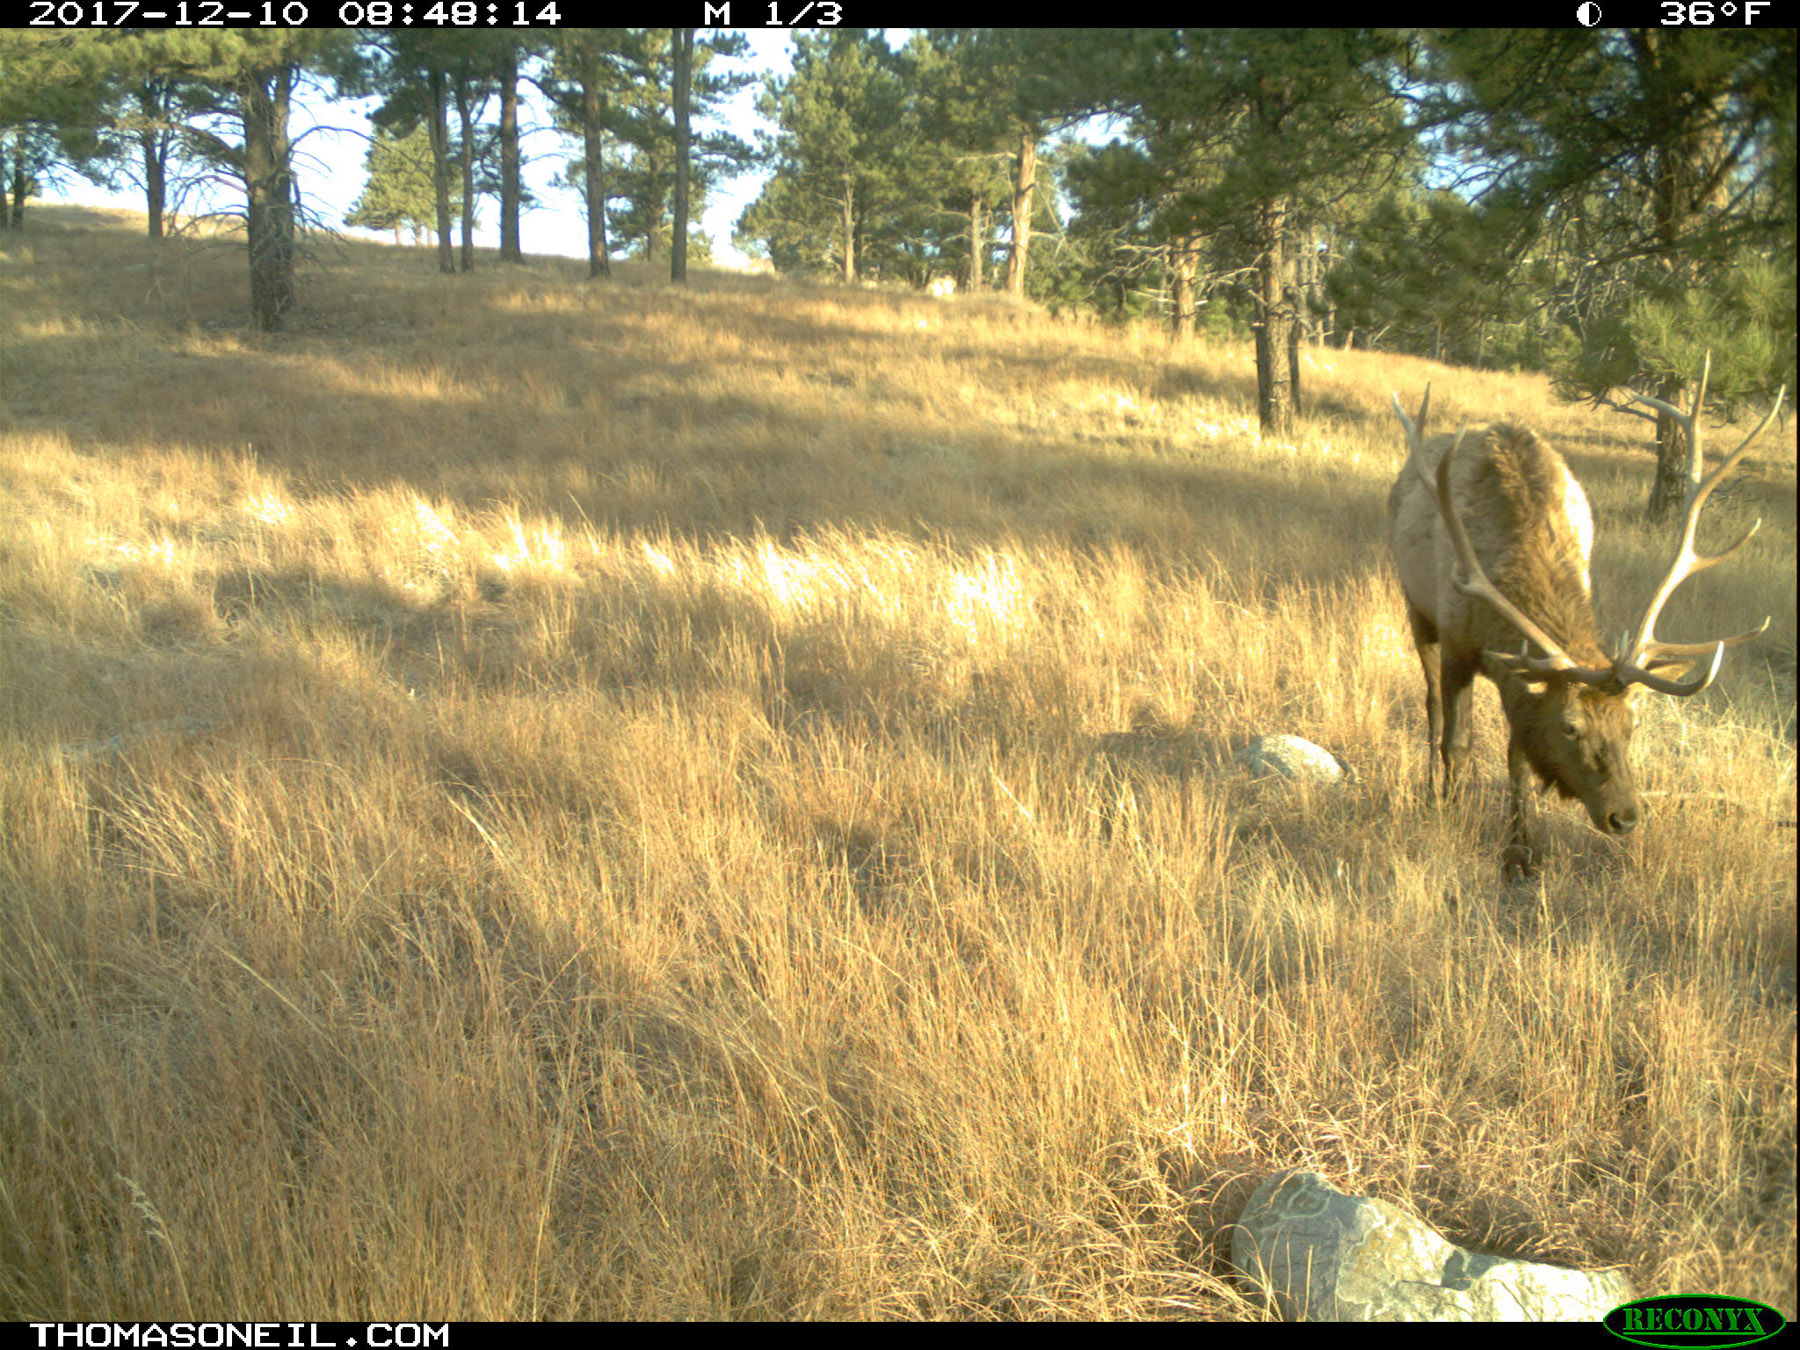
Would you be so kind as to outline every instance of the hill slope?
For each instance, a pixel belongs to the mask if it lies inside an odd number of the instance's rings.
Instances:
[[[632,273],[597,287],[553,261],[441,279],[423,254],[321,243],[287,334],[245,336],[243,255],[231,241],[147,243],[42,209],[22,236],[0,235],[0,1196],[0,1315],[16,1318],[1146,1317],[1259,1315],[1222,1279],[1223,1229],[1261,1175],[1294,1164],[1416,1208],[1455,1240],[1536,1259],[1625,1266],[1641,1294],[1718,1290],[1794,1309],[1794,863],[1794,498],[1793,435],[1770,436],[1706,537],[1754,514],[1768,523],[1741,558],[1684,586],[1659,627],[1679,638],[1776,622],[1697,699],[1645,701],[1636,757],[1653,816],[1623,848],[1558,804],[1539,884],[1501,885],[1502,724],[1490,689],[1478,692],[1478,793],[1445,812],[1425,803],[1421,684],[1383,545],[1384,495],[1402,454],[1386,398],[1433,381],[1440,425],[1505,416],[1533,423],[1566,453],[1594,499],[1602,621],[1624,626],[1673,548],[1635,526],[1649,471],[1630,427],[1552,404],[1544,381],[1329,350],[1307,358],[1308,420],[1292,445],[1258,441],[1249,353],[1053,321],[1017,308],[703,275],[685,292]],[[1358,770],[1338,791],[1248,783],[1230,752],[1271,730],[1309,736]]]

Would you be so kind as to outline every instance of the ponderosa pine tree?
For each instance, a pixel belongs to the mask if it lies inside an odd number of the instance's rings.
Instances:
[[[1118,66],[1116,108],[1129,113],[1149,160],[1165,169],[1204,163],[1206,172],[1188,185],[1178,210],[1187,229],[1233,228],[1246,236],[1256,273],[1256,352],[1259,422],[1264,435],[1289,435],[1299,403],[1293,259],[1307,221],[1328,213],[1336,201],[1392,174],[1409,142],[1392,73],[1405,48],[1395,38],[1367,29],[1178,30],[1120,35],[1112,61]]]
[[[293,304],[298,195],[288,121],[292,93],[306,70],[333,76],[349,71],[352,47],[347,35],[325,30],[262,31],[178,28],[56,36],[61,73],[32,91],[34,65],[9,58],[6,94],[0,96],[0,118],[9,96],[23,89],[47,112],[60,95],[84,99],[90,108],[86,131],[94,131],[96,94],[109,79],[128,80],[148,75],[180,82],[184,90],[180,103],[189,120],[182,133],[197,155],[244,186],[252,324],[262,331],[278,330]],[[58,110],[70,130],[83,127],[79,115],[66,108]]]
[[[618,235],[637,241],[646,261],[659,261],[672,238],[673,203],[678,155],[674,110],[675,29],[635,30],[636,78],[615,90],[609,104],[608,129],[621,151],[617,170],[611,177],[612,192],[625,203],[612,219]],[[689,99],[690,125],[697,125],[715,116],[722,102],[738,89],[754,82],[754,75],[725,72],[717,58],[740,54],[747,49],[743,39],[735,34],[713,33],[694,38]],[[722,175],[736,171],[751,160],[750,148],[729,132],[714,130],[689,136],[689,215],[701,215],[709,189]]]
[[[439,264],[441,271],[472,270],[475,261],[473,238],[479,197],[484,190],[500,196],[503,217],[509,214],[513,251],[517,253],[517,215],[524,193],[517,176],[516,85],[521,48],[514,35],[471,31],[428,32],[413,30],[385,30],[365,44],[372,57],[360,91],[384,97],[372,120],[379,126],[403,135],[421,122],[427,129],[432,150],[434,190],[438,202]],[[487,131],[478,120],[488,100],[498,95],[502,106],[498,179],[487,170]],[[515,117],[509,151],[506,112],[508,87],[514,91]],[[460,223],[459,247],[452,244],[452,219]],[[458,133],[452,136],[448,120],[454,110]],[[452,173],[460,180],[460,192],[451,192]],[[452,216],[452,195],[460,199],[460,209]]]
[[[962,58],[985,78],[995,113],[1000,117],[1004,135],[1014,151],[1014,168],[1009,205],[1012,238],[1008,253],[1005,290],[1014,297],[1023,298],[1037,182],[1039,146],[1054,125],[1083,101],[1074,88],[1059,79],[1075,30],[1043,29],[980,29],[961,50]]]
[[[167,204],[167,176],[178,140],[193,107],[209,110],[217,99],[210,89],[180,78],[160,62],[169,43],[136,30],[111,30],[73,35],[26,29],[0,33],[0,208],[0,224],[20,225],[22,202],[67,167],[97,182],[113,184],[122,173],[144,189],[149,238],[162,238]]]
[[[899,151],[904,96],[896,60],[884,38],[870,30],[843,28],[798,35],[791,76],[767,78],[758,109],[779,128],[764,141],[763,158],[774,168],[768,185],[740,224],[740,232],[772,245],[776,236],[827,238],[837,272],[847,284],[858,277],[858,241],[872,197],[888,189],[903,166]]]
[[[966,51],[971,29],[926,30],[914,36],[900,54],[902,76],[917,134],[908,155],[908,185],[916,184],[946,212],[960,217],[966,250],[962,272],[964,291],[974,293],[987,287],[993,222],[1010,206],[1013,181],[1005,116],[984,73]]]
[[[107,68],[92,35],[69,35],[48,30],[0,29],[0,227],[22,229],[26,202],[40,193],[59,167],[77,157],[68,150],[67,142],[88,137],[101,116],[98,86]]]
[[[393,230],[397,244],[403,227],[412,229],[415,239],[435,221],[435,202],[429,134],[424,126],[414,126],[410,131],[400,135],[378,128],[365,156],[366,183],[353,208],[345,217],[345,225],[363,228]]]
[[[1794,31],[1717,28],[1688,30],[1456,30],[1433,41],[1438,87],[1431,114],[1450,128],[1453,146],[1476,156],[1491,194],[1517,203],[1515,251],[1535,245],[1547,226],[1578,233],[1577,262],[1586,274],[1579,304],[1568,313],[1582,340],[1579,352],[1556,372],[1569,393],[1648,416],[1612,397],[1613,388],[1631,383],[1681,407],[1707,349],[1714,349],[1710,389],[1723,400],[1769,393],[1792,373],[1793,330],[1760,331],[1757,317],[1773,299],[1730,282],[1743,275],[1770,275],[1775,288],[1792,293],[1794,245],[1793,134],[1796,65]],[[1682,509],[1688,487],[1686,446],[1673,419],[1657,415],[1657,468],[1647,514],[1660,520]],[[1735,293],[1746,303],[1741,312],[1722,313],[1719,300]]]
[[[1349,327],[1369,338],[1381,333],[1394,348],[1467,365],[1487,364],[1489,338],[1497,331],[1525,325],[1542,306],[1543,280],[1536,265],[1518,262],[1501,245],[1505,222],[1475,207],[1452,191],[1391,191],[1358,216],[1342,255],[1327,281],[1327,288]],[[1517,351],[1517,344],[1508,343],[1502,350]]]
[[[549,67],[539,81],[561,129],[579,136],[583,153],[567,174],[581,193],[586,217],[589,279],[611,277],[607,219],[608,192],[605,159],[608,137],[616,134],[622,118],[618,100],[625,90],[636,84],[650,59],[641,32],[625,29],[577,29],[561,30],[548,36]]]
[[[518,263],[523,261],[520,221],[526,195],[522,175],[523,164],[518,120],[519,84],[528,62],[535,64],[543,49],[543,39],[531,33],[497,30],[486,35],[495,49],[495,75],[499,104],[498,142],[500,154],[499,261]]]
[[[160,62],[161,41],[147,41],[143,32],[112,30],[86,36],[84,89],[93,93],[92,123],[83,127],[82,143],[93,148],[92,158],[76,157],[76,168],[92,179],[112,185],[121,176],[133,182],[144,192],[147,234],[152,240],[164,237],[169,206],[170,176],[190,119],[215,101],[210,91]],[[65,114],[58,118],[67,133],[76,129]]]
[[[189,133],[224,168],[240,176],[245,192],[252,324],[262,331],[278,330],[293,305],[298,195],[289,122],[292,94],[306,69],[343,70],[351,52],[348,35],[330,30],[306,29],[280,31],[167,29],[142,35],[155,49],[156,64],[218,90],[219,100],[209,111],[222,114],[243,133],[237,146],[194,127]]]

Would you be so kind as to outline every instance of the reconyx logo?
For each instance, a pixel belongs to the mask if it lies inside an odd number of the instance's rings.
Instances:
[[[1695,1294],[1642,1299],[1616,1307],[1603,1318],[1603,1326],[1622,1339],[1650,1347],[1705,1347],[1709,1350],[1748,1345],[1776,1335],[1786,1324],[1780,1313],[1766,1305],[1739,1298]]]

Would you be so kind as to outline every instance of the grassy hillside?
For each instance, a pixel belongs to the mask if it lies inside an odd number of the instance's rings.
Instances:
[[[1730,1292],[1795,1312],[1794,437],[1770,431],[1701,542],[1766,519],[1741,557],[1686,584],[1658,627],[1675,640],[1775,624],[1696,699],[1647,698],[1636,753],[1652,816],[1623,846],[1555,803],[1539,882],[1503,884],[1504,729],[1490,686],[1478,688],[1478,791],[1451,810],[1425,803],[1422,686],[1383,544],[1384,496],[1402,456],[1387,396],[1435,382],[1435,426],[1504,415],[1533,423],[1565,451],[1594,501],[1602,626],[1631,622],[1673,550],[1635,524],[1649,484],[1640,422],[1555,405],[1544,381],[1324,350],[1307,358],[1308,419],[1293,444],[1258,441],[1250,352],[1054,322],[997,301],[945,301],[704,274],[682,292],[634,270],[599,286],[562,261],[441,279],[425,253],[320,244],[287,334],[246,336],[244,259],[229,240],[144,244],[130,226],[38,211],[0,258],[0,1318],[1256,1317],[1224,1278],[1224,1228],[1267,1172],[1294,1164],[1418,1210],[1454,1240],[1539,1260],[1624,1266],[1641,1293]],[[1308,736],[1356,768],[1347,787],[1297,790],[1247,781],[1230,755],[1262,731]]]

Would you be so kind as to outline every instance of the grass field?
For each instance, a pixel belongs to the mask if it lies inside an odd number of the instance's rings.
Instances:
[[[1594,501],[1602,628],[1631,623],[1674,548],[1638,525],[1650,470],[1640,421],[1555,404],[1544,380],[1321,349],[1306,358],[1308,414],[1292,444],[1258,440],[1250,351],[1053,321],[1029,309],[706,274],[679,291],[627,266],[606,286],[564,261],[439,278],[427,253],[320,243],[288,333],[246,336],[244,258],[230,240],[143,242],[133,222],[45,209],[0,254],[0,1318],[1249,1318],[1263,1315],[1225,1277],[1223,1228],[1270,1170],[1297,1165],[1415,1209],[1455,1241],[1545,1261],[1624,1267],[1641,1295],[1711,1290],[1795,1309],[1795,467],[1793,427],[1772,428],[1702,528],[1702,546],[1765,518],[1742,556],[1684,585],[1658,629],[1676,641],[1774,624],[1695,699],[1647,698],[1635,753],[1651,816],[1625,846],[1554,803],[1539,881],[1503,883],[1504,728],[1491,687],[1477,689],[1478,790],[1453,809],[1426,803],[1422,686],[1384,547],[1384,497],[1403,453],[1387,395],[1434,383],[1435,425],[1516,417],[1562,447]],[[1267,731],[1317,740],[1356,769],[1337,789],[1252,783],[1231,752]]]

